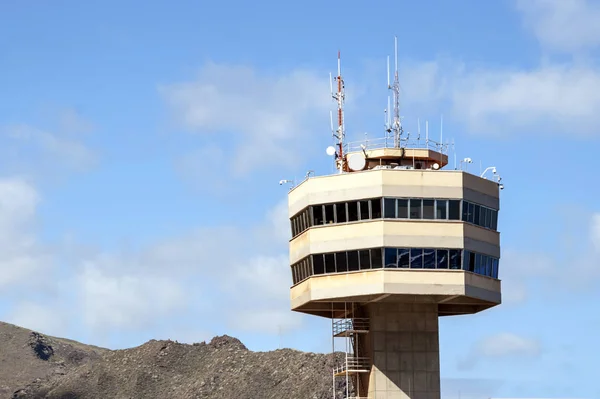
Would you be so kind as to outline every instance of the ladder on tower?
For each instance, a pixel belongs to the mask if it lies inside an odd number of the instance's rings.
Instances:
[[[333,367],[333,398],[336,399],[336,379],[341,377],[346,379],[346,385],[343,399],[368,399],[363,397],[359,397],[360,381],[360,374],[365,373],[369,373],[371,368],[371,362],[369,357],[360,356],[358,336],[369,333],[369,318],[355,317],[351,316],[339,319],[332,319],[332,330],[333,348],[335,354],[335,339],[338,338],[344,340],[344,358]],[[352,381],[354,395],[350,396],[350,381]],[[345,312],[346,317],[349,314]]]

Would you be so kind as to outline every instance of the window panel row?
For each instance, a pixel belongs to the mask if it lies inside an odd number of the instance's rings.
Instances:
[[[462,221],[463,221],[493,230],[497,230],[498,211],[484,206],[467,201],[462,201]]]
[[[393,219],[460,220],[493,230],[497,230],[497,223],[498,211],[490,208],[467,201],[455,199],[390,198],[386,197],[354,201],[310,206],[291,219],[292,238],[297,236],[310,227],[323,225],[385,218]]]
[[[495,278],[498,278],[498,258],[458,249],[414,248],[373,248],[368,249],[312,255],[291,266],[294,284],[295,284],[312,275],[349,272],[353,271],[386,268],[444,269],[461,269]]]
[[[468,251],[464,251],[463,269],[475,273],[490,276],[497,279],[498,277],[498,273],[499,259],[491,256],[481,254]]]

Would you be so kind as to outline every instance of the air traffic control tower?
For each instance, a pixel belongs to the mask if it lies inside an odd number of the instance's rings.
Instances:
[[[385,138],[345,144],[343,115],[344,85],[340,71],[338,54],[337,92],[331,93],[338,104],[338,128],[333,130],[337,145],[328,148],[328,154],[336,159],[337,174],[309,177],[290,190],[288,196],[292,235],[289,246],[293,285],[290,293],[292,310],[332,319],[332,341],[345,344],[345,357],[332,371],[333,399],[341,396],[335,392],[336,380],[343,377],[348,388],[341,395],[346,398],[401,399],[440,399],[440,381],[438,317],[472,314],[501,304],[501,285],[498,274],[500,252],[497,220],[501,183],[494,167],[487,168],[491,178],[469,173],[465,167],[471,160],[466,158],[453,168],[448,167],[449,145],[431,140],[428,135],[414,139],[402,129],[398,108],[398,73],[389,88],[393,91],[393,110],[387,113]]]

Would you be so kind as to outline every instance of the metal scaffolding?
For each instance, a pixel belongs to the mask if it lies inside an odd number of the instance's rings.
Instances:
[[[341,362],[336,362],[333,369],[332,376],[332,391],[333,399],[336,399],[336,378],[345,378],[345,390],[343,399],[366,399],[368,398],[358,396],[360,392],[360,373],[370,373],[371,363],[370,358],[361,355],[361,351],[359,347],[360,335],[368,334],[369,330],[369,319],[362,317],[355,317],[354,304],[350,303],[350,309],[348,309],[348,304],[345,302],[343,318],[332,318],[332,351],[335,360],[336,339],[339,341],[344,341],[344,357]],[[350,384],[353,388],[354,394],[350,397]]]

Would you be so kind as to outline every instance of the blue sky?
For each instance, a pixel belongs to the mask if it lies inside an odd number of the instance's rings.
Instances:
[[[438,135],[440,115],[444,114],[444,136],[456,140],[458,157],[472,157],[474,171],[494,164],[504,179],[499,226],[503,251],[500,270],[505,304],[479,315],[441,319],[441,358],[444,398],[524,397],[600,397],[595,380],[599,342],[600,217],[597,167],[600,120],[600,2],[588,0],[382,1],[377,7],[353,0],[337,7],[312,0],[298,3],[161,1],[39,2],[28,0],[0,4],[0,320],[114,349],[137,345],[151,338],[170,338],[192,343],[225,333],[238,337],[253,350],[267,350],[283,346],[312,351],[329,350],[329,322],[289,312],[288,291],[291,280],[287,260],[286,190],[276,183],[283,178],[301,178],[309,168],[321,174],[332,170],[324,149],[330,144],[328,74],[336,69],[336,51],[341,50],[347,93],[347,128],[349,139],[381,136],[386,93],[385,58],[393,52],[393,35],[398,36],[404,124],[414,132],[417,118],[430,121],[430,130]]]

